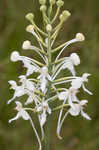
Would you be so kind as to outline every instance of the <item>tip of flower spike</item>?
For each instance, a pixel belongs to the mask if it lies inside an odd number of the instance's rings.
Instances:
[[[24,41],[22,47],[22,49],[26,50],[30,48],[31,44],[31,42],[27,40],[28,41]]]
[[[26,27],[26,31],[32,33],[34,32],[34,26],[33,25],[29,25]]]
[[[20,56],[19,53],[20,52],[15,51],[11,53],[11,55],[10,60],[14,62],[18,61]]]
[[[34,18],[34,14],[33,13],[29,13],[24,17],[31,22],[32,22]]]
[[[81,33],[77,33],[76,35],[76,39],[79,41],[84,41],[85,39],[84,35]]]

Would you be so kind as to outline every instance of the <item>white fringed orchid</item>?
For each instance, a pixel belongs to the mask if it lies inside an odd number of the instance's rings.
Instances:
[[[39,0],[40,5],[40,10],[42,14],[44,25],[44,31],[38,27],[35,22],[33,13],[26,14],[26,19],[31,23],[26,27],[26,31],[32,35],[36,40],[38,44],[36,47],[33,43],[33,46],[31,41],[25,40],[22,44],[22,49],[26,52],[30,50],[38,54],[40,58],[37,61],[35,57],[31,58],[25,56],[21,56],[18,51],[13,51],[11,54],[10,60],[13,62],[21,61],[23,65],[26,69],[26,73],[19,76],[19,84],[12,80],[8,81],[14,91],[13,97],[8,101],[8,105],[14,100],[17,106],[16,109],[18,111],[17,116],[9,120],[9,123],[22,117],[25,120],[29,120],[31,124],[37,138],[39,145],[39,150],[41,150],[41,142],[31,117],[30,116],[28,111],[32,111],[31,115],[36,115],[38,119],[40,125],[42,140],[46,140],[44,135],[46,131],[44,127],[48,122],[48,117],[52,115],[56,110],[60,110],[58,119],[57,128],[57,134],[59,138],[61,138],[60,133],[62,125],[64,121],[68,114],[75,117],[79,115],[79,114],[88,120],[92,120],[84,111],[84,105],[89,101],[85,100],[81,100],[77,97],[77,93],[80,92],[81,87],[85,92],[91,95],[93,94],[85,87],[85,82],[88,82],[88,78],[91,74],[85,73],[79,77],[76,72],[75,67],[80,64],[80,59],[77,53],[71,53],[69,57],[60,58],[61,55],[66,48],[70,45],[77,42],[81,42],[85,40],[85,36],[81,33],[77,33],[73,39],[65,42],[57,47],[53,46],[63,24],[70,16],[70,12],[66,10],[61,13],[59,17],[59,24],[55,26],[55,22],[59,14],[60,10],[64,3],[63,0],[49,0],[49,7],[47,10],[46,0]],[[23,95],[28,95],[24,103],[24,104],[16,100]],[[53,7],[56,3],[57,9],[55,16],[51,18]],[[70,76],[66,76],[65,70],[69,70]],[[56,51],[57,53],[56,57],[51,57],[53,56]],[[57,101],[57,106],[55,106],[54,101]],[[61,70],[64,70],[64,75],[62,74]],[[65,115],[63,112],[66,107]],[[27,108],[22,107],[25,105]],[[22,102],[21,98],[20,99]]]

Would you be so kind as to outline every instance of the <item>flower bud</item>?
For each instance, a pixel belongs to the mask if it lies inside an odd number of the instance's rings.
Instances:
[[[31,44],[31,42],[27,40],[28,41],[24,41],[22,47],[25,51],[26,50],[30,48]]]
[[[26,27],[26,31],[32,33],[34,32],[34,26],[33,25],[29,25]]]
[[[52,31],[52,27],[49,23],[46,27],[47,32],[51,32]]]
[[[61,0],[58,0],[56,4],[57,4],[58,7],[62,7],[64,4],[65,3]]]
[[[50,0],[50,4],[54,5],[56,1],[57,0]]]
[[[66,20],[67,20],[70,15],[71,15],[69,11],[66,10],[62,12],[64,22]]]
[[[34,18],[34,14],[30,13],[28,13],[25,17],[28,21],[32,22]]]
[[[70,15],[71,15],[69,11],[65,10],[65,12],[64,10],[60,16],[60,20],[62,21],[66,21]]]
[[[39,0],[39,2],[42,6],[43,5],[46,3],[46,0]]]
[[[77,33],[76,35],[76,39],[79,41],[84,41],[85,39],[84,35],[81,33]]]
[[[20,56],[19,53],[20,52],[15,51],[11,53],[11,55],[10,60],[14,62],[18,61]]]
[[[46,5],[42,5],[40,8],[40,11],[45,12],[47,8]]]

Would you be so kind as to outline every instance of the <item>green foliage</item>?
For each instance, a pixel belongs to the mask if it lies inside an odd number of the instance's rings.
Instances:
[[[79,70],[79,75],[82,72],[88,72],[92,74],[89,84],[89,89],[91,89],[94,94],[93,96],[85,96],[89,99],[88,112],[92,118],[92,121],[87,121],[80,117],[75,119],[70,117],[66,120],[65,119],[64,127],[62,130],[64,137],[63,141],[59,141],[56,137],[55,132],[56,128],[55,123],[57,120],[53,117],[52,123],[51,142],[51,149],[54,150],[99,150],[99,99],[98,101],[99,93],[99,50],[99,18],[99,0],[89,0],[83,1],[79,0],[73,1],[75,0],[64,0],[65,4],[64,8],[71,12],[71,16],[69,19],[69,21],[64,24],[64,28],[61,31],[59,37],[57,41],[56,46],[65,41],[72,39],[77,32],[81,32],[85,34],[86,39],[84,43],[78,45],[78,43],[73,45],[68,48],[66,54],[64,51],[63,55],[70,54],[72,52],[78,52],[81,58],[81,63],[80,68],[76,68]],[[21,50],[22,41],[33,38],[29,34],[25,32],[25,28],[27,24],[24,16],[29,12],[33,12],[35,14],[35,19],[38,24],[38,26],[42,27],[42,21],[40,15],[38,4],[38,0],[31,0],[27,1],[23,0],[17,1],[15,0],[11,1],[7,1],[1,0],[0,3],[0,150],[37,150],[38,146],[36,143],[36,138],[32,136],[32,130],[28,122],[22,121],[21,119],[15,123],[8,125],[8,119],[14,116],[14,110],[11,110],[11,106],[6,105],[8,99],[12,96],[9,90],[7,81],[11,79],[17,79],[17,76],[21,73],[23,68],[21,64],[11,63],[9,60],[11,51],[16,50]],[[35,44],[34,38],[32,40]],[[34,145],[31,143],[35,143]]]

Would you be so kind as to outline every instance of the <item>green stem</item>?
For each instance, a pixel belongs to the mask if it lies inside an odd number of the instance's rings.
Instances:
[[[48,116],[47,121],[45,127],[45,142],[44,140],[45,143],[44,149],[45,148],[44,150],[50,150],[50,116]]]
[[[50,114],[47,119],[47,121],[45,127],[45,141],[44,139],[45,146],[45,150],[50,150],[50,124],[51,120],[50,119]],[[47,51],[48,57],[48,73],[51,74],[51,35],[49,31],[48,36],[48,47]],[[50,93],[51,87],[51,83],[49,82],[47,93],[47,99],[50,98],[51,94],[50,96],[51,91]]]

